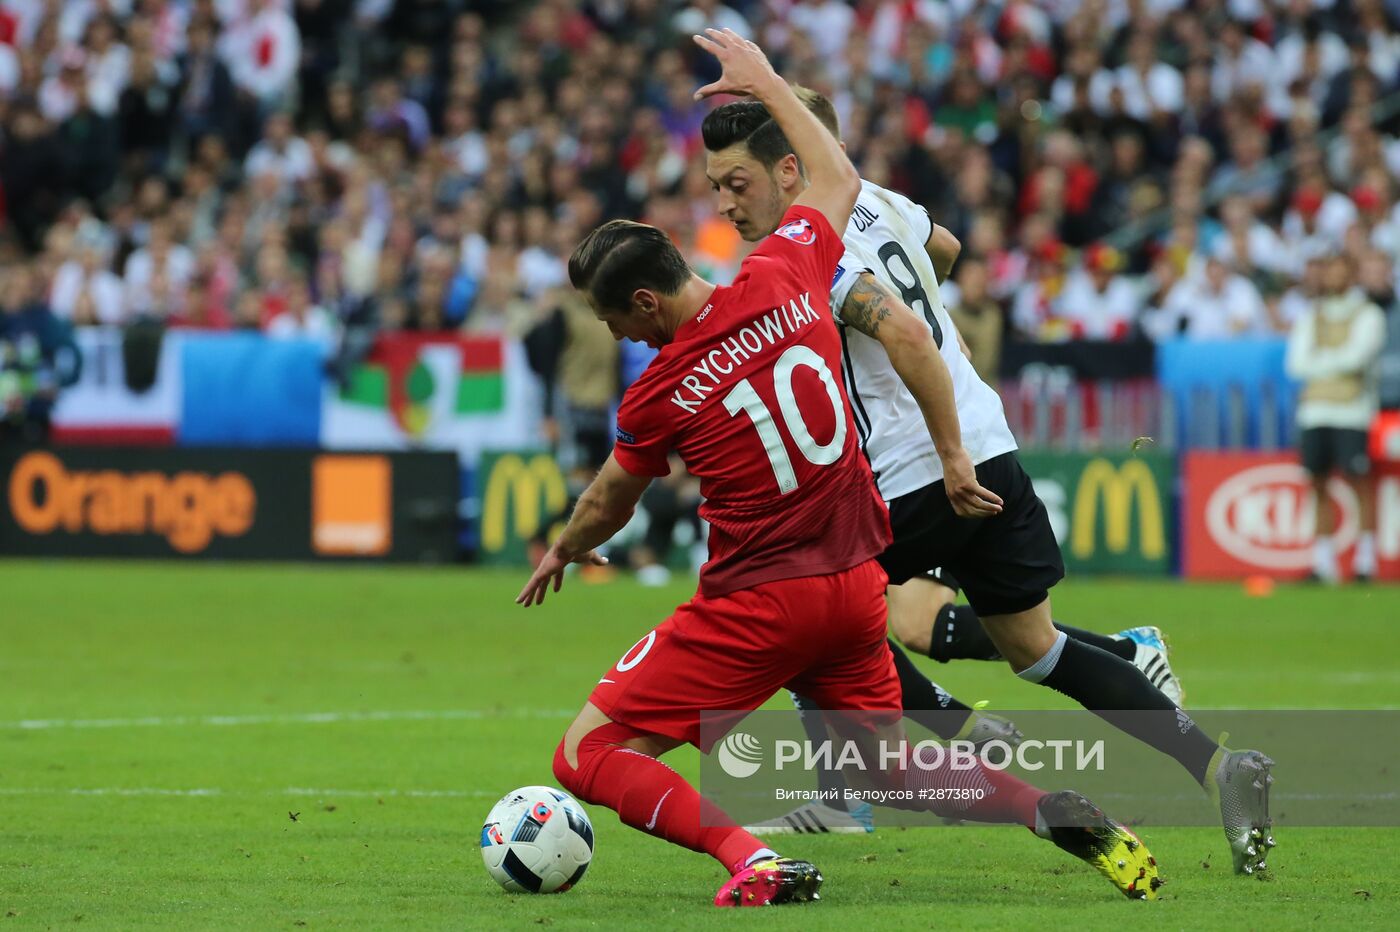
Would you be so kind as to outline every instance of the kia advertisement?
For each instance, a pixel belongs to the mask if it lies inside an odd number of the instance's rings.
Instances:
[[[1184,523],[1182,570],[1188,578],[1233,579],[1257,574],[1285,580],[1306,577],[1311,566],[1316,517],[1311,482],[1294,454],[1258,453],[1197,453],[1183,457]],[[1400,464],[1380,464],[1376,477],[1376,536],[1380,579],[1400,579]],[[1342,573],[1350,575],[1351,562],[1361,525],[1361,504],[1349,485],[1335,476],[1326,485]]]

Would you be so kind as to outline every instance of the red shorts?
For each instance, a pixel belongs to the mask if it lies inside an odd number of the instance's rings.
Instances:
[[[646,732],[672,737],[709,750],[700,733],[701,712],[731,711],[735,722],[785,687],[813,700],[826,710],[902,711],[902,693],[886,638],[886,575],[874,559],[839,573],[769,582],[711,599],[698,595],[626,651],[595,688],[589,700],[613,720]],[[717,736],[724,732],[707,719],[706,735]]]

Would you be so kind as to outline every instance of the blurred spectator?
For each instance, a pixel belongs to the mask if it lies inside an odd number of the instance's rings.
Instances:
[[[123,280],[109,270],[108,245],[96,230],[90,228],[79,232],[73,247],[74,257],[67,260],[57,270],[50,295],[52,311],[60,317],[80,326],[98,324],[117,324],[123,321],[126,309]]]
[[[606,329],[597,327],[594,312],[575,291],[561,289],[556,293],[557,304],[530,332],[526,339],[531,363],[542,378],[546,392],[546,416],[553,423],[546,428],[555,441],[563,464],[591,478],[606,460],[613,443],[611,406],[620,391],[618,343]]]
[[[1074,339],[1121,340],[1128,336],[1136,324],[1141,305],[1138,286],[1119,274],[1123,268],[1123,258],[1118,251],[1106,245],[1096,244],[1085,251],[1082,266],[1070,273],[1056,302],[1060,317],[1067,323],[1069,335]]]
[[[49,125],[41,114],[31,106],[21,103],[10,109],[3,147],[0,151],[0,187],[4,191],[6,217],[12,222],[25,245],[32,251],[38,247],[42,234],[42,228],[56,213],[64,182],[63,173],[54,171],[54,166],[63,164],[63,152]]]
[[[167,321],[169,326],[189,329],[226,330],[233,326],[233,317],[223,294],[210,277],[202,274],[196,274],[189,282],[179,309],[170,315]]]
[[[195,16],[188,29],[186,53],[179,62],[179,82],[175,97],[175,110],[182,135],[187,144],[209,133],[232,139],[236,124],[236,90],[227,65],[218,57],[215,45],[215,22],[202,16]]]
[[[269,116],[264,123],[263,138],[250,150],[243,170],[248,177],[256,177],[268,174],[274,175],[280,182],[284,190],[310,180],[316,168],[311,149],[304,140],[294,135],[291,114],[280,112]]]
[[[989,384],[995,385],[998,377],[1004,321],[1004,315],[1000,306],[989,294],[989,275],[987,265],[983,260],[970,256],[958,262],[956,270],[957,301],[950,309],[950,314],[969,351],[971,361],[979,376]]]
[[[1182,336],[1193,339],[1214,340],[1264,332],[1267,318],[1261,295],[1253,283],[1244,276],[1234,273],[1218,258],[1213,256],[1206,260],[1203,275],[1185,278],[1177,283],[1165,297],[1164,304],[1149,315],[1144,327],[1153,338],[1161,340]]]
[[[1273,274],[1287,274],[1295,261],[1278,235],[1265,224],[1256,220],[1251,204],[1246,198],[1236,195],[1226,199],[1221,206],[1222,235],[1217,238],[1214,255],[1225,264],[1246,275],[1257,269]]]
[[[1038,243],[1028,254],[1028,277],[1018,288],[1013,299],[1012,322],[1017,332],[1033,340],[1058,341],[1069,338],[1070,327],[1060,314],[1059,296],[1064,287],[1066,256],[1065,246],[1057,240],[1048,239]]]
[[[163,317],[171,313],[194,269],[194,256],[186,246],[173,241],[173,231],[169,220],[162,218],[150,224],[147,245],[133,252],[126,262],[124,280],[128,315]]]
[[[1266,213],[1271,209],[1282,185],[1282,178],[1278,169],[1267,161],[1267,139],[1262,129],[1252,125],[1244,125],[1236,129],[1230,138],[1230,160],[1216,172],[1210,184],[1209,193],[1218,196],[1233,194],[1245,197],[1256,213]]]
[[[1322,272],[1325,260],[1319,257],[1307,260],[1302,278],[1296,284],[1281,295],[1277,303],[1276,317],[1282,326],[1291,331],[1299,319],[1311,312],[1321,293]]]
[[[309,284],[303,274],[295,273],[287,279],[284,305],[284,309],[271,318],[266,329],[269,336],[282,339],[309,339],[321,344],[327,357],[335,347],[338,336],[338,325],[330,313],[314,302]]]
[[[30,270],[18,265],[7,268],[0,277],[0,441],[43,442],[48,436],[51,411],[60,387],[76,378],[78,359],[69,328],[54,315],[41,299]]]
[[[177,72],[172,66],[159,64],[148,50],[138,50],[131,58],[129,82],[120,96],[118,119],[125,158],[131,171],[142,173],[160,171],[169,157],[176,97]]]
[[[1338,580],[1337,553],[1332,539],[1332,506],[1325,486],[1334,472],[1340,473],[1358,496],[1360,529],[1353,568],[1356,578],[1366,580],[1376,573],[1375,508],[1368,443],[1369,429],[1378,409],[1377,362],[1385,342],[1384,313],[1356,285],[1353,264],[1346,256],[1332,256],[1322,265],[1321,295],[1314,308],[1300,317],[1289,336],[1286,364],[1289,374],[1304,383],[1297,411],[1302,462],[1312,478],[1316,503],[1316,532],[1313,555],[1313,575],[1329,583]]]
[[[686,36],[702,32],[707,28],[730,29],[745,38],[754,39],[754,33],[746,19],[734,9],[716,0],[696,0],[676,16],[673,25],[677,33]]]
[[[669,474],[652,482],[643,493],[641,507],[647,519],[646,529],[642,543],[630,549],[629,560],[643,586],[661,586],[670,582],[671,574],[668,566],[675,544],[676,530],[683,520],[692,528],[693,540],[699,542],[702,538],[698,509],[701,499],[698,480],[689,475],[679,457],[671,457]]]
[[[979,371],[992,375],[1001,341],[1121,337],[1135,330],[1225,338],[1285,328],[1314,297],[1309,259],[1348,252],[1374,295],[1400,255],[1400,146],[1389,110],[1400,74],[1399,6],[1375,0],[1347,4],[1127,2],[976,3],[891,0],[537,0],[509,3],[360,0],[14,0],[0,7],[0,210],[60,317],[83,326],[151,315],[179,325],[256,327],[300,331],[322,311],[344,333],[336,371],[360,356],[377,329],[528,335],[558,310],[566,259],[580,233],[615,215],[643,219],[666,228],[695,266],[725,281],[747,248],[713,208],[696,137],[707,108],[692,92],[718,74],[688,35],[713,24],[761,39],[780,72],[824,91],[840,111],[848,151],[865,176],[911,195],[964,242],[963,268],[944,294],[967,333]],[[621,348],[631,374],[651,355],[644,347]]]

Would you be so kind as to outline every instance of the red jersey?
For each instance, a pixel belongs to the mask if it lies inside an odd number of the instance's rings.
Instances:
[[[744,261],[732,286],[717,288],[704,308],[685,323],[622,397],[614,455],[622,468],[639,477],[668,475],[668,454],[674,449],[700,482],[705,501],[699,513],[710,524],[709,557],[700,574],[700,593],[708,598],[771,581],[841,572],[879,554],[891,541],[888,516],[860,447],[841,378],[841,340],[828,306],[830,284],[845,246],[820,211],[794,205],[777,230]]]

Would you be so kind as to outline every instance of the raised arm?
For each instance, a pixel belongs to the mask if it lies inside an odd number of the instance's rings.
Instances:
[[[720,79],[697,90],[695,95],[697,99],[719,94],[751,96],[762,102],[789,141],[805,172],[809,185],[794,203],[813,207],[825,216],[838,235],[844,233],[857,197],[861,189],[859,176],[838,142],[804,106],[790,87],[774,70],[759,47],[730,30],[707,29],[705,36],[695,35],[693,40],[720,60],[723,70]]]
[[[890,358],[891,365],[919,404],[944,470],[946,491],[956,513],[966,517],[989,517],[1002,511],[1002,499],[978,484],[974,465],[963,446],[951,375],[930,330],[923,320],[870,273],[866,271],[858,277],[842,305],[840,316],[846,324],[879,341]]]
[[[559,591],[565,567],[572,562],[604,564],[608,561],[594,552],[595,548],[608,540],[630,520],[636,505],[652,479],[628,473],[611,454],[595,479],[580,496],[567,525],[545,555],[529,581],[517,598],[516,603],[527,606],[542,603],[552,581],[553,592]]]

